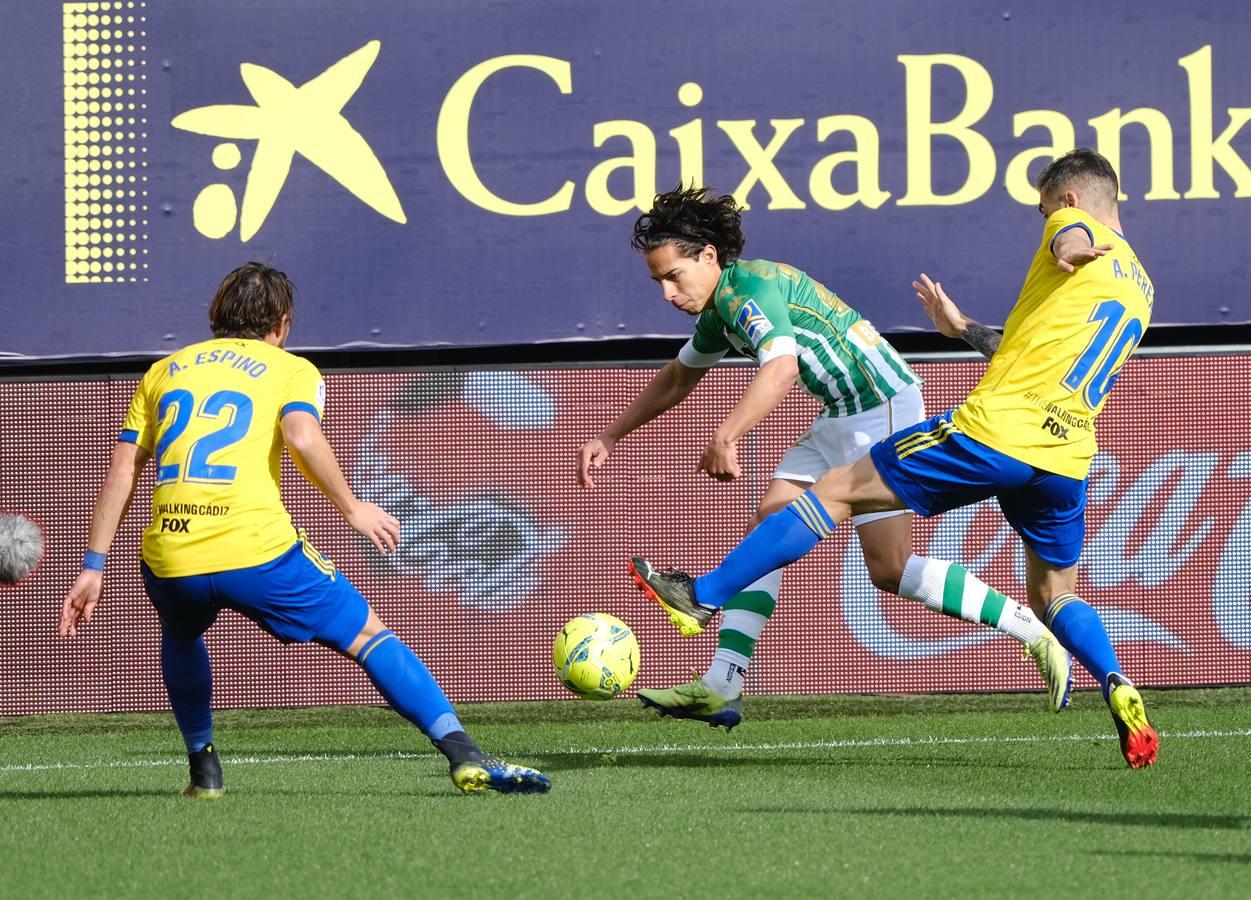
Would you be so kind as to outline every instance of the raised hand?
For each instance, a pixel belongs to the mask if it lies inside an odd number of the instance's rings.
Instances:
[[[940,282],[932,281],[926,273],[921,273],[917,281],[912,282],[912,286],[926,313],[941,333],[945,336],[958,339],[963,338],[968,322],[955,304],[945,293]]]

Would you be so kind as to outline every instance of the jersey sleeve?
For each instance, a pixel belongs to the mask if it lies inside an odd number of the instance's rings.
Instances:
[[[1080,229],[1084,231],[1093,247],[1095,240],[1092,225],[1094,221],[1092,217],[1084,211],[1076,208],[1065,208],[1057,211],[1047,218],[1044,227],[1043,243],[1054,256],[1054,242],[1061,234],[1074,229]]]
[[[721,330],[719,319],[715,311],[708,311],[700,314],[697,319],[695,333],[681,349],[678,355],[678,362],[690,368],[709,368],[721,360],[730,349],[730,345]]]
[[[120,433],[118,437],[118,442],[133,443],[152,453],[155,446],[155,430],[159,423],[155,418],[155,411],[151,402],[154,366],[141,380],[133,396]]]
[[[723,321],[732,328],[738,337],[754,350],[758,363],[763,365],[773,358],[784,355],[797,356],[797,346],[786,300],[776,280],[742,276],[727,297],[718,296],[717,307]]]
[[[324,416],[325,398],[325,382],[319,370],[311,363],[304,359],[296,358],[280,407],[280,418],[291,412],[309,412],[320,422]]]

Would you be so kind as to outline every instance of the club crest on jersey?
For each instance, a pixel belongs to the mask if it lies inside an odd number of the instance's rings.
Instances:
[[[753,347],[758,347],[763,338],[771,331],[771,324],[755,302],[749,298],[740,309],[736,317],[736,325],[747,338]]]

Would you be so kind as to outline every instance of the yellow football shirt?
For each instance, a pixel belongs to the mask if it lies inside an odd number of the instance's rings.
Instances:
[[[193,344],[155,363],[140,381],[118,440],[135,442],[154,456],[156,486],[153,499],[152,522],[143,535],[142,557],[156,575],[177,577],[255,566],[274,559],[294,545],[298,536],[280,496],[280,463],[284,444],[279,420],[286,413],[302,409],[321,418],[324,406],[324,381],[312,363],[259,340],[224,338]]]
[[[965,434],[990,447],[1043,470],[1075,478],[1084,478],[1097,448],[1094,423],[1121,368],[1136,347],[1149,323],[1154,299],[1153,284],[1125,238],[1080,209],[1066,208],[1053,213],[1046,221],[1041,242],[1016,303],[1006,321],[1002,341],[981,381],[951,418]],[[1084,229],[1095,245],[1112,244],[1113,250],[1069,274],[1059,270],[1050,248],[1059,233],[1074,228]]]

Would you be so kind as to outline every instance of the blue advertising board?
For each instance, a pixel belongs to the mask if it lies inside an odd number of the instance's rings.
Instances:
[[[0,106],[4,283],[0,290],[0,355],[23,357],[162,352],[207,335],[206,305],[222,275],[247,259],[265,259],[290,274],[300,290],[293,346],[305,348],[475,346],[689,334],[692,322],[662,302],[629,240],[633,221],[657,193],[681,183],[707,184],[744,202],[745,255],[788,262],[819,278],[886,332],[931,328],[908,286],[920,270],[936,276],[972,317],[997,325],[1007,314],[1041,232],[1031,180],[1048,160],[1074,146],[1095,146],[1115,163],[1123,181],[1122,223],[1157,286],[1156,325],[1250,322],[1251,128],[1251,18],[1238,0],[1186,6],[1151,0],[1129,6],[784,0],[777,2],[413,2],[409,0],[23,3],[7,0],[0,43],[7,102]]]

